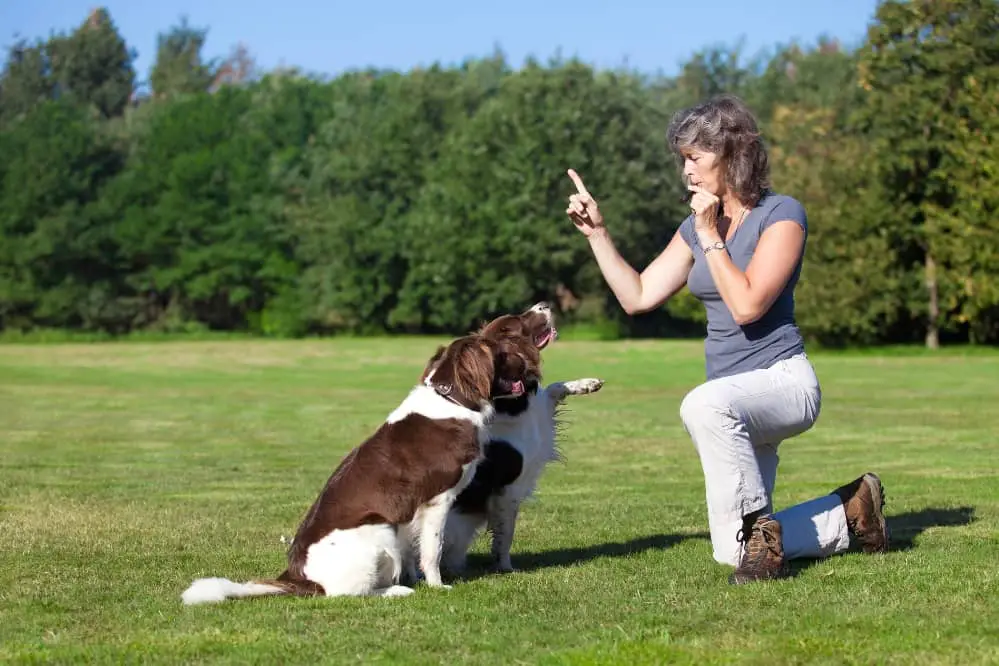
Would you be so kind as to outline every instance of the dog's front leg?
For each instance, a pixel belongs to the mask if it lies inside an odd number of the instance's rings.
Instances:
[[[421,511],[420,528],[419,533],[420,565],[423,571],[426,584],[432,587],[441,587],[445,589],[450,589],[451,585],[444,585],[440,570],[440,564],[443,546],[444,529],[448,513],[454,501],[454,495],[450,493],[444,493],[436,498]]]
[[[560,402],[570,395],[582,395],[597,392],[603,385],[604,381],[596,378],[586,378],[562,382],[556,382],[547,386],[545,391],[552,401],[556,403]]]
[[[519,510],[520,500],[502,495],[491,500],[489,508],[489,528],[492,533],[492,570],[502,573],[511,573],[515,571],[511,559],[511,549]]]

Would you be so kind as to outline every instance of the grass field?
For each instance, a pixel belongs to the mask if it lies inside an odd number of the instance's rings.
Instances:
[[[478,574],[445,592],[426,589],[403,599],[257,599],[204,607],[183,607],[178,596],[194,577],[217,574],[239,580],[279,574],[285,561],[281,535],[289,536],[342,454],[373,430],[408,390],[437,341],[430,339],[0,345],[0,661],[74,663],[462,663],[507,664],[781,663],[950,664],[999,663],[999,408],[999,354],[824,353],[812,355],[824,388],[823,414],[814,430],[784,445],[775,501],[778,508],[826,492],[870,469],[880,473],[887,489],[894,550],[883,557],[852,554],[796,565],[794,579],[731,588],[726,570],[711,560],[699,463],[678,419],[679,400],[703,375],[699,343],[560,341],[545,352],[546,380],[594,376],[607,380],[601,393],[572,399],[563,448],[567,461],[550,468],[518,526],[513,555],[519,573],[505,576]],[[472,565],[481,569],[487,544],[478,541]]]

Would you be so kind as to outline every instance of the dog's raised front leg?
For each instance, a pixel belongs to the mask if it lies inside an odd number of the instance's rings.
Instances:
[[[519,510],[520,500],[501,495],[491,499],[489,507],[489,528],[492,533],[492,570],[502,573],[510,573],[515,571],[511,561],[511,549]]]
[[[586,378],[562,382],[556,382],[547,386],[544,390],[555,403],[560,402],[570,395],[582,395],[596,392],[600,390],[604,383],[603,380],[595,378]]]

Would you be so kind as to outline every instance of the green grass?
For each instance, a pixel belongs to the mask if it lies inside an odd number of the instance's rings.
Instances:
[[[870,469],[880,472],[887,489],[895,549],[884,557],[852,554],[797,565],[794,579],[732,588],[709,552],[699,463],[678,419],[679,400],[703,376],[699,343],[561,341],[545,352],[547,380],[594,376],[607,380],[601,393],[572,399],[563,449],[568,461],[550,468],[517,528],[513,557],[521,572],[506,576],[477,575],[446,592],[423,588],[403,599],[258,599],[187,609],[178,595],[196,577],[216,574],[238,579],[276,575],[284,564],[280,535],[289,535],[341,456],[375,428],[406,392],[438,341],[429,339],[0,345],[0,661],[7,663],[449,663],[517,664],[770,663],[999,663],[999,449],[999,354],[815,354],[824,391],[823,414],[813,431],[784,444],[775,500],[778,508],[826,492]],[[481,569],[486,543],[478,541],[472,565]]]

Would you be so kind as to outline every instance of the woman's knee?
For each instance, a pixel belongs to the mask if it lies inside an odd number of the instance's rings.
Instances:
[[[697,386],[686,394],[680,404],[680,416],[683,423],[688,432],[700,425],[721,421],[730,416],[731,410],[723,394],[719,392],[714,384],[709,382]]]

